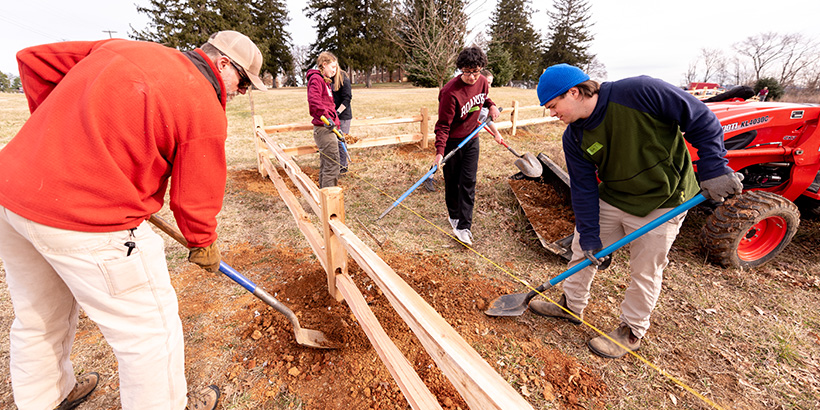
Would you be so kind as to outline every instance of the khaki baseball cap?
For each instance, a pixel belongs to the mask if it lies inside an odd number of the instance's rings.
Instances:
[[[267,88],[259,76],[263,62],[263,58],[261,52],[251,39],[243,34],[236,31],[220,31],[210,36],[207,42],[211,44],[237,64],[242,67],[256,88],[262,91],[267,91]]]

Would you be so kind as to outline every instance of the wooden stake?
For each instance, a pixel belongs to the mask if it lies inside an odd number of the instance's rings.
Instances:
[[[421,149],[426,149],[428,146],[429,122],[428,107],[421,107],[421,114],[422,118],[420,124],[420,133],[422,134],[421,145]]]
[[[516,99],[512,102],[513,107],[511,115],[511,122],[512,124],[511,135],[516,136],[519,107],[519,103]]]

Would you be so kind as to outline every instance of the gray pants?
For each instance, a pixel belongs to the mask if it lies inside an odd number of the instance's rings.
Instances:
[[[348,164],[349,156],[349,152],[346,156],[347,148],[344,142],[338,141],[340,157],[340,163],[342,168],[347,168]],[[350,129],[351,120],[340,120],[340,124],[339,129],[343,134],[348,134]]]
[[[338,179],[340,172],[340,159],[338,141],[336,136],[331,129],[321,126],[314,126],[314,140],[319,150],[320,156],[319,188],[330,187],[337,186]]]

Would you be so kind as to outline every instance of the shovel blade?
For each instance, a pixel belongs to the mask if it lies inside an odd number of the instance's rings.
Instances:
[[[490,307],[484,312],[487,316],[502,317],[521,316],[527,309],[530,298],[528,293],[520,293],[518,294],[514,294],[504,295],[497,298],[490,303]]]
[[[320,331],[301,328],[294,330],[295,339],[298,344],[303,346],[322,349],[335,349],[336,347],[333,343],[328,340],[324,333]]]
[[[543,168],[542,165],[538,159],[530,153],[524,153],[520,158],[515,161],[515,164],[523,174],[529,177],[533,178],[537,178],[541,176],[543,172]]]

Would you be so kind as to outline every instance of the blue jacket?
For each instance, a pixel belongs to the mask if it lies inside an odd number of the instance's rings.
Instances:
[[[644,216],[656,208],[675,207],[698,193],[698,187],[691,161],[684,139],[698,150],[698,168],[701,180],[709,179],[732,171],[725,157],[726,151],[723,144],[723,130],[716,116],[699,100],[680,89],[660,80],[645,76],[641,76],[601,84],[596,106],[589,117],[571,123],[563,134],[563,146],[571,183],[572,204],[583,250],[601,249],[598,198],[632,215]]]

